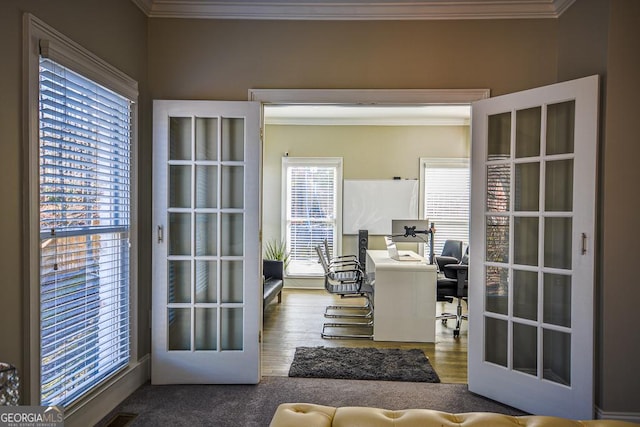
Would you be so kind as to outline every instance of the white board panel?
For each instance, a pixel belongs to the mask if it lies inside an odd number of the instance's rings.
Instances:
[[[372,235],[386,235],[391,234],[391,225],[392,219],[418,219],[418,180],[344,180],[343,189],[343,234],[357,234],[358,230],[365,229]]]

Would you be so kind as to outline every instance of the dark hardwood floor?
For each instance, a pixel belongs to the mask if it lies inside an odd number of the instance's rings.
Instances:
[[[333,304],[358,304],[362,300],[356,299],[342,300],[322,290],[291,289],[285,288],[283,292],[282,303],[272,302],[265,310],[264,315],[262,357],[262,376],[287,376],[297,346],[404,348],[418,348],[424,351],[443,383],[467,383],[467,321],[463,321],[460,337],[453,339],[453,330],[456,321],[449,320],[447,325],[443,325],[440,321],[436,321],[436,343],[426,343],[381,342],[363,339],[322,339],[321,334],[322,325],[326,320],[323,315],[326,306]],[[450,312],[455,312],[455,305],[449,304],[444,308]],[[442,303],[437,303],[438,313],[443,307]]]

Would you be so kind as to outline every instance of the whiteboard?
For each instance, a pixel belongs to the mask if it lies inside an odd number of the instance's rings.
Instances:
[[[343,189],[343,234],[358,234],[358,230],[368,230],[369,235],[390,235],[392,219],[418,219],[418,180],[344,180]]]

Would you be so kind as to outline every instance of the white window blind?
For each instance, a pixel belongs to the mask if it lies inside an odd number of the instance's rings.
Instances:
[[[315,164],[302,160],[300,164],[294,159],[287,159],[286,169],[286,215],[286,241],[290,256],[288,274],[294,275],[299,274],[304,275],[323,274],[322,269],[318,262],[315,246],[320,244],[326,239],[335,253],[335,247],[337,232],[338,193],[337,189],[339,172],[336,164],[319,163]]]
[[[445,241],[451,239],[460,240],[468,244],[469,238],[469,214],[470,182],[469,163],[467,159],[445,160],[423,160],[424,173],[425,203],[424,207],[425,217],[435,224],[436,231],[434,238],[434,254],[440,254]]]
[[[130,357],[129,303],[131,199],[131,154],[132,118],[131,101],[79,75],[49,59],[41,58],[39,71],[40,201],[41,404],[66,406],[110,376],[128,365]]]

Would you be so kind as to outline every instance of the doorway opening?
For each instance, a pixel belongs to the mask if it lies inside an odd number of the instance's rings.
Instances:
[[[283,232],[281,163],[283,157],[337,156],[346,158],[344,179],[392,178],[396,176],[421,180],[422,158],[470,157],[469,105],[473,101],[488,97],[488,90],[464,91],[301,91],[251,91],[251,99],[263,102],[264,125],[263,192],[263,241],[282,238]],[[265,376],[286,375],[297,345],[398,347],[406,344],[415,348],[416,343],[331,340],[325,340],[320,337],[324,306],[334,303],[322,287],[322,277],[304,277],[289,275],[282,306],[269,306],[265,313],[262,372]],[[451,327],[438,322],[436,343],[423,343],[424,350],[436,367],[440,359],[443,382],[466,383],[466,336],[454,342]],[[343,253],[358,253],[357,236],[338,233]],[[369,241],[369,248],[384,247],[383,236],[372,236]],[[420,188],[419,217],[424,217],[424,188]],[[345,139],[352,141],[351,149],[345,148]],[[445,359],[454,369],[445,370]],[[283,319],[299,319],[289,325]],[[359,165],[348,171],[348,164]],[[303,337],[297,344],[294,336]],[[414,148],[421,145],[425,153]],[[406,142],[398,146],[398,138]],[[339,130],[347,135],[336,136]],[[318,313],[309,313],[318,306]]]

